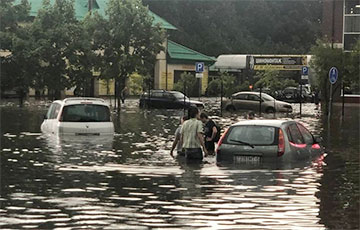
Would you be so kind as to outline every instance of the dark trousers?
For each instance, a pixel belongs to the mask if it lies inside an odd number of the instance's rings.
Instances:
[[[203,158],[203,154],[201,148],[185,148],[185,156],[187,160],[200,160],[200,162]]]
[[[213,141],[205,141],[205,146],[209,153],[214,153],[215,149],[215,142]]]

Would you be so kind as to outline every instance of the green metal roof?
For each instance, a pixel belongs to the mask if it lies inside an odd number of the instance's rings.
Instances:
[[[153,17],[154,18],[153,25],[160,24],[160,27],[165,29],[172,30],[177,30],[177,28],[168,22],[164,19],[157,15],[151,11],[149,9],[149,15]]]
[[[168,40],[168,54],[170,58],[169,62],[186,61],[190,62],[192,63],[198,61],[206,62],[208,64],[212,64],[216,61],[216,57],[211,57],[198,52],[186,47],[174,42],[170,40]]]
[[[88,0],[75,0],[74,2],[75,14],[76,18],[79,20],[83,20],[88,13]],[[160,23],[160,27],[165,29],[174,30],[178,29],[165,20],[149,10],[149,15],[154,18],[153,24],[154,26]],[[93,0],[93,11],[97,11],[100,15],[105,16],[105,10],[107,6],[108,0]],[[28,0],[31,6],[30,13],[31,16],[36,16],[38,11],[42,8],[43,2],[43,0]],[[15,0],[15,4],[20,4],[22,0]],[[50,3],[52,4],[56,1],[54,0],[50,0]]]

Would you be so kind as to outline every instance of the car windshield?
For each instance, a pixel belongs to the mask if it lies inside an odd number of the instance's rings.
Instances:
[[[275,136],[275,127],[265,126],[243,125],[241,126],[236,126],[231,129],[226,141],[227,143],[237,145],[242,144],[239,142],[249,143],[247,144],[256,145],[270,145],[274,144]]]
[[[179,92],[172,92],[173,95],[178,99],[184,99],[184,95],[183,93]],[[185,97],[187,100],[188,98],[185,96]]]
[[[271,101],[276,100],[271,96],[267,94],[263,93],[261,95],[262,99],[264,99],[266,101]]]
[[[78,104],[76,105],[69,105],[64,107],[62,115],[62,121],[65,122],[109,122],[110,120],[110,112],[108,107],[106,106],[101,105],[85,104]]]

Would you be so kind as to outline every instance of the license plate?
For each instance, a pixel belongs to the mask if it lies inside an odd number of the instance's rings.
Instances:
[[[101,134],[99,133],[77,133],[74,135],[81,136],[98,136]]]
[[[237,163],[243,163],[256,164],[260,163],[261,159],[261,157],[259,156],[248,156],[244,155],[238,156],[240,155],[235,155],[234,158],[234,162]]]

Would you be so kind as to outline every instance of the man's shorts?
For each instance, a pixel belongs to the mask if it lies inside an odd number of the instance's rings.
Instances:
[[[185,151],[185,156],[187,160],[201,160],[203,159],[203,155],[202,150],[201,148],[186,148]]]

